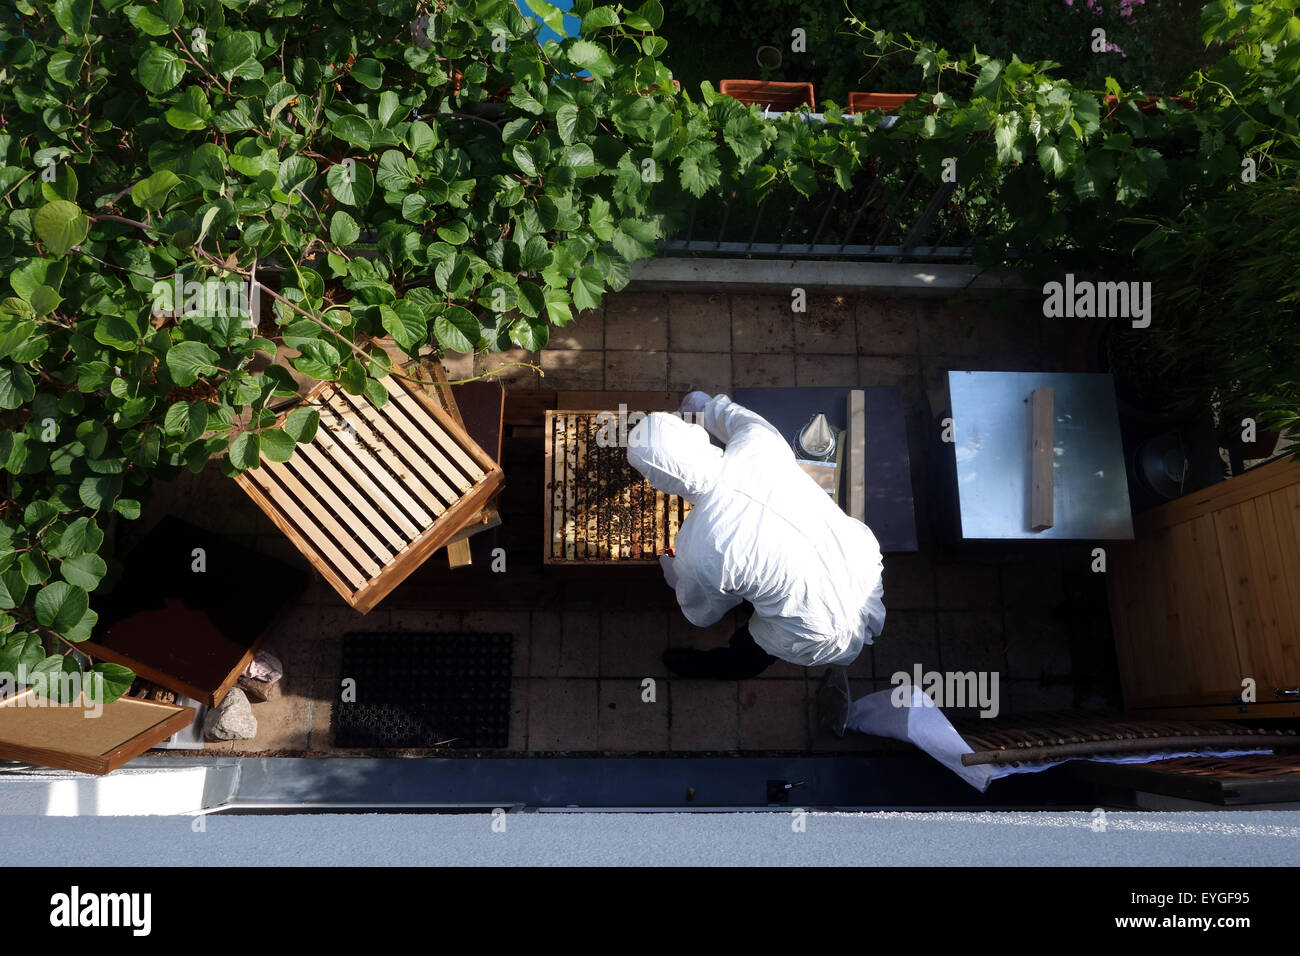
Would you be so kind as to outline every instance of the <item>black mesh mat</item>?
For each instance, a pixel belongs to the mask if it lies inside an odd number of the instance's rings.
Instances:
[[[513,634],[353,632],[343,636],[341,678],[355,680],[355,702],[339,701],[334,704],[332,722],[337,748],[424,748],[438,746],[461,748],[504,747],[508,745]]]

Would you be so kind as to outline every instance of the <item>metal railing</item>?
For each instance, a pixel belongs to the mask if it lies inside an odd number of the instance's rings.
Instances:
[[[971,261],[982,223],[954,205],[955,182],[928,182],[914,165],[910,172],[900,164],[888,168],[864,167],[849,191],[823,188],[809,200],[788,186],[770,193],[756,206],[734,192],[724,196],[691,200],[684,222],[656,245],[661,256],[696,254],[780,259],[809,258],[884,261]],[[822,122],[821,113],[798,113],[807,122]],[[887,130],[898,117],[885,116],[879,126]],[[764,118],[774,118],[784,114],[765,111]]]

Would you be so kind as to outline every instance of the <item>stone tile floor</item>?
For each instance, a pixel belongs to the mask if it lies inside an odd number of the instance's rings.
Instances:
[[[988,552],[962,552],[934,532],[934,499],[926,476],[927,395],[942,384],[947,369],[1058,370],[1066,348],[1063,331],[1012,302],[959,306],[937,300],[812,296],[805,313],[792,313],[789,299],[768,296],[628,292],[607,297],[605,306],[554,332],[542,353],[459,357],[446,363],[452,380],[498,368],[510,388],[729,391],[744,386],[897,385],[905,395],[921,551],[885,556],[886,632],[849,669],[855,696],[886,688],[896,671],[973,669],[999,672],[1002,712],[1118,705],[1114,660],[1101,576],[1089,573],[1087,548],[1046,544]],[[330,713],[339,695],[341,638],[348,630],[507,631],[516,636],[509,752],[808,752],[887,749],[896,745],[858,734],[839,740],[817,726],[813,704],[821,673],[779,662],[755,680],[722,682],[669,679],[658,657],[668,645],[709,647],[724,643],[738,623],[730,617],[707,629],[695,629],[673,609],[454,611],[410,605],[401,587],[365,618],[350,609],[315,575],[306,595],[292,606],[268,643],[286,664],[282,698],[253,706],[260,730],[254,741],[207,745],[219,752],[334,753]],[[159,489],[144,518],[123,531],[125,543],[168,511],[298,565],[306,563],[234,483],[211,470]],[[653,680],[653,700],[646,700],[645,680]]]

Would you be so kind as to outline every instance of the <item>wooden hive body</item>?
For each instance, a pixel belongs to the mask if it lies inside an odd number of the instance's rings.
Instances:
[[[545,434],[545,564],[580,564],[599,563],[625,565],[652,565],[675,544],[676,534],[691,507],[684,499],[658,491],[629,465],[624,445],[599,439],[607,421],[618,424],[612,413],[586,410],[547,410]]]
[[[381,380],[390,395],[387,404],[379,410],[363,396],[350,395],[335,383],[323,383],[308,394],[306,402],[320,411],[320,423],[313,441],[298,446],[288,463],[266,462],[236,478],[241,486],[350,605],[364,614],[476,517],[502,481],[502,470],[430,396],[389,376]]]

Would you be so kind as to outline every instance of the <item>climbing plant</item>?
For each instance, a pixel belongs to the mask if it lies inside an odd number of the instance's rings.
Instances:
[[[807,194],[835,178],[843,184],[860,163],[855,147],[792,118],[773,124],[728,98],[679,96],[663,63],[659,0],[630,5],[573,4],[577,36],[538,43],[539,25],[508,0],[156,0],[16,0],[0,26],[0,282],[0,468],[0,673],[73,667],[60,653],[91,635],[97,619],[89,597],[110,573],[112,523],[137,517],[150,482],[218,460],[228,474],[288,458],[317,428],[316,411],[292,405],[304,380],[331,380],[381,406],[387,398],[379,378],[400,372],[374,338],[387,336],[412,356],[428,345],[449,353],[545,347],[550,331],[628,283],[630,262],[649,255],[690,198],[726,186],[755,195],[784,182]],[[565,15],[540,1],[530,6],[558,34]],[[131,676],[118,669],[109,693],[121,693]]]
[[[1294,4],[1285,0],[1249,3],[1215,0],[1200,13],[1203,42],[1219,54],[1211,65],[1186,77],[1175,98],[1135,95],[1108,78],[1103,89],[1086,89],[1059,75],[1057,63],[994,58],[975,50],[957,56],[929,42],[854,23],[882,58],[905,58],[918,71],[925,93],[904,108],[888,139],[919,144],[918,159],[936,179],[951,157],[967,208],[986,207],[983,238],[976,248],[982,262],[998,264],[1014,253],[1036,278],[1058,278],[1066,269],[1154,282],[1156,318],[1148,329],[1120,329],[1110,351],[1120,370],[1150,382],[1172,410],[1212,409],[1225,427],[1239,428],[1244,416],[1300,440],[1300,388],[1296,358],[1300,343],[1300,317],[1290,264],[1300,259],[1300,237],[1292,215],[1300,189],[1300,24]]]
[[[1001,213],[1013,241],[1047,249],[1083,244],[1075,213],[1117,207],[1132,212],[1170,184],[1208,167],[1222,179],[1239,157],[1216,154],[1217,141],[1265,155],[1294,131],[1294,85],[1205,74],[1197,109],[1167,111],[1190,154],[1179,160],[1141,138],[1165,135],[1135,107],[1109,118],[1100,93],[1075,90],[1050,76],[1050,65],[951,57],[933,47],[873,31],[869,36],[893,57],[908,49],[931,86],[887,136],[877,131],[875,114],[850,118],[831,107],[822,123],[767,118],[706,86],[696,95],[675,89],[658,34],[664,13],[658,0],[597,6],[574,0],[574,36],[538,43],[539,25],[508,0],[13,0],[0,12],[0,673],[54,673],[76,666],[65,656],[98,622],[90,597],[111,576],[112,525],[140,514],[141,502],[153,480],[216,462],[229,474],[283,460],[317,428],[316,412],[295,403],[306,381],[332,380],[382,406],[381,378],[403,374],[375,338],[388,337],[410,356],[430,347],[443,352],[530,350],[629,280],[631,264],[679,226],[694,199],[725,193],[757,200],[785,188],[804,198],[851,188],[863,167],[903,159],[936,179],[943,158],[957,151],[964,178],[962,202],[987,201],[975,186],[987,182],[1026,206],[1024,223]],[[1291,19],[1263,25],[1240,72],[1295,71]],[[1255,14],[1220,3],[1227,26],[1215,27],[1230,41]],[[539,0],[530,6],[559,35],[567,16]],[[106,664],[109,697],[123,693],[133,676]],[[1271,90],[1281,108],[1257,109]]]

